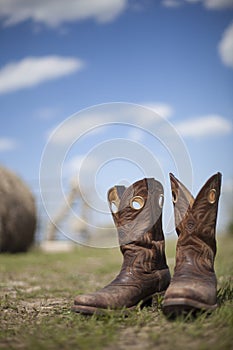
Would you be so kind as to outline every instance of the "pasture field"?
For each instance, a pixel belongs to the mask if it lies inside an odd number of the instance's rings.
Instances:
[[[227,235],[218,235],[218,250],[215,265],[218,281],[218,294],[219,308],[210,315],[203,314],[194,319],[186,317],[170,321],[165,318],[161,310],[161,298],[150,307],[131,311],[126,318],[122,312],[114,313],[103,316],[84,316],[70,311],[75,295],[87,292],[92,292],[102,287],[113,279],[118,272],[121,264],[122,258],[118,248],[106,249],[89,248],[77,246],[72,252],[54,253],[45,253],[36,248],[25,254],[0,254],[0,349],[104,349],[108,350],[122,349],[147,350],[155,348],[159,350],[191,349],[206,350],[222,350],[233,349],[233,236]],[[176,242],[170,239],[166,241],[166,249],[169,266],[173,275],[175,247]]]

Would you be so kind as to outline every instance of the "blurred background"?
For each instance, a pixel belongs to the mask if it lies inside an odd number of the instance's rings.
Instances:
[[[36,240],[41,241],[46,237],[56,235],[57,239],[65,238],[62,233],[54,233],[50,220],[42,202],[39,179],[40,167],[43,151],[51,139],[52,132],[69,117],[92,106],[112,102],[121,102],[145,106],[159,114],[172,126],[184,143],[184,147],[189,155],[193,173],[192,190],[194,195],[211,175],[219,170],[223,175],[223,182],[218,225],[221,233],[231,224],[233,208],[233,167],[232,162],[233,136],[233,0],[85,0],[44,0],[40,1],[20,0],[0,0],[0,118],[1,122],[0,137],[0,165],[9,168],[23,178],[35,195],[39,220]],[[86,242],[94,232],[86,232],[85,222],[90,220],[93,227],[98,226],[96,217],[91,214],[80,194],[77,177],[84,160],[93,148],[104,142],[121,138],[148,148],[159,162],[164,186],[169,187],[168,171],[177,171],[163,144],[153,141],[146,132],[142,132],[134,125],[124,125],[120,123],[104,129],[101,134],[92,130],[74,147],[65,155],[61,178],[65,195],[63,200],[57,197],[53,168],[47,167],[47,174],[43,173],[43,192],[56,220],[61,221],[68,218],[71,206],[82,220],[71,218],[68,226],[79,234],[78,242]],[[143,167],[137,167],[137,163],[124,158],[124,153],[121,149],[120,156],[114,155],[111,162],[97,162],[96,180],[90,184],[86,175],[85,190],[93,193],[93,186],[101,200],[106,202],[106,193],[109,187],[119,183],[127,185],[147,175],[157,177],[156,166],[154,174],[143,171]],[[65,129],[56,140],[54,159],[56,163],[56,151],[64,143]],[[94,169],[86,163],[86,174]],[[101,225],[111,225],[110,214],[107,221]],[[150,113],[148,119],[153,126],[153,118]],[[73,130],[81,128],[77,121]],[[74,134],[71,127],[68,134]],[[64,220],[64,233],[67,224]],[[80,116],[85,119],[85,112]],[[115,116],[115,123],[120,120]]]

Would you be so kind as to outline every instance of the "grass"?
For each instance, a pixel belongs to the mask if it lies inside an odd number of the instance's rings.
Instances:
[[[70,312],[75,294],[95,291],[113,279],[119,269],[122,259],[118,249],[110,249],[78,248],[70,253],[57,253],[49,254],[35,250],[25,254],[12,255],[4,254],[0,255],[0,349],[92,349],[149,349],[156,348],[160,350],[178,349],[183,348],[206,350],[210,349],[233,349],[233,283],[232,279],[233,265],[233,237],[227,236],[221,236],[218,240],[218,253],[216,259],[215,267],[218,279],[218,290],[219,308],[210,315],[203,314],[195,319],[188,317],[169,322],[161,312],[161,299],[158,305],[133,311],[126,317],[121,313],[112,313],[108,315],[87,317]],[[167,240],[167,256],[172,273],[174,261],[175,241]]]

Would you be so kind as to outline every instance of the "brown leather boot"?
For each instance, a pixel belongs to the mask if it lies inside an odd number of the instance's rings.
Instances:
[[[84,295],[80,295],[75,298],[74,305],[72,309],[74,311],[86,314],[91,314],[95,313],[100,314],[107,310],[113,310],[125,308],[132,309],[139,303],[143,304],[149,301],[155,293],[165,291],[169,284],[170,280],[170,273],[166,262],[164,238],[162,226],[163,187],[159,182],[151,178],[138,181],[127,188],[123,186],[116,186],[110,189],[108,193],[108,199],[114,221],[116,225],[119,237],[120,248],[123,255],[123,262],[120,273],[112,282],[98,292]]]
[[[170,285],[165,294],[163,305],[163,312],[167,315],[173,316],[189,312],[194,313],[199,310],[212,310],[217,307],[216,290],[217,282],[214,270],[214,260],[216,253],[216,247],[215,232],[217,215],[221,184],[221,174],[217,173],[210,178],[202,188],[195,199],[183,184],[171,174],[170,175],[173,202],[174,206],[175,221],[178,238],[176,252],[176,263],[173,277]]]

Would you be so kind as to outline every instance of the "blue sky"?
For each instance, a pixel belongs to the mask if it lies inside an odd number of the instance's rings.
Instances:
[[[227,0],[102,0],[38,1],[16,0],[12,1],[0,0],[0,40],[1,44],[0,67],[0,163],[15,171],[27,181],[38,195],[39,186],[38,182],[41,157],[51,131],[70,116],[95,105],[118,102],[143,105],[160,114],[178,133],[189,153],[193,172],[193,190],[195,194],[209,177],[216,171],[223,172],[223,201],[221,209],[222,222],[223,226],[232,212],[228,209],[233,193],[233,169],[232,165],[233,137],[233,0]],[[115,112],[119,106],[113,105],[115,123],[121,120],[121,124],[107,127],[100,133],[94,131],[82,139],[76,148],[72,148],[66,158],[68,167],[64,171],[66,178],[75,173],[75,169],[91,150],[103,142],[120,138],[127,139],[149,149],[160,162],[160,169],[163,174],[164,186],[169,187],[167,172],[177,170],[158,140],[140,131],[135,124],[128,128]],[[101,200],[105,196],[107,189],[117,181],[128,184],[143,176],[159,177],[155,165],[155,173],[140,170],[136,163],[124,160],[124,143],[121,152],[105,165],[105,158],[98,162],[94,186]],[[82,111],[76,120],[88,118]],[[47,177],[53,178],[52,167]],[[146,132],[154,126],[147,124]],[[58,147],[58,143],[54,150],[54,160]],[[144,119],[152,117],[145,114]],[[184,175],[180,181],[186,180]]]

